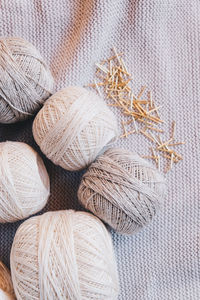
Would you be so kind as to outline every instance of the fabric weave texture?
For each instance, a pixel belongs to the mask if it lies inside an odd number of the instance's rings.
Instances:
[[[56,82],[55,91],[69,85],[84,85],[94,80],[95,67],[94,63],[111,55],[110,49],[114,46],[120,51],[124,52],[128,68],[133,76],[133,89],[137,93],[142,85],[146,85],[152,90],[156,104],[162,105],[161,114],[165,121],[164,127],[167,139],[171,121],[176,119],[177,127],[176,136],[179,141],[186,140],[186,145],[179,147],[184,159],[167,175],[168,187],[168,194],[159,213],[148,227],[132,237],[122,236],[111,231],[117,258],[121,288],[119,300],[200,300],[200,270],[199,259],[200,209],[199,184],[200,122],[199,118],[200,104],[200,2],[196,0],[78,0],[71,1],[67,0],[10,1],[2,0],[0,3],[0,36],[20,36],[34,44],[49,65]],[[66,209],[82,209],[77,200],[77,191],[83,172],[68,172],[53,164],[41,154],[33,139],[32,132],[32,119],[21,123],[0,126],[0,141],[16,140],[28,143],[42,155],[51,179],[51,196],[47,205],[43,211]],[[21,222],[0,225],[0,259],[9,266],[10,248],[17,228]],[[142,135],[133,135],[119,141],[117,145],[146,155],[151,144]],[[120,111],[113,110],[121,124],[122,116]]]

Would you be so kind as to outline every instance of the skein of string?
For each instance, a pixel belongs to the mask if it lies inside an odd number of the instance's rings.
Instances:
[[[9,270],[8,270],[4,264],[0,261],[0,299],[3,300],[12,300],[16,299],[14,294],[14,290],[13,287]]]
[[[13,37],[5,38],[0,39],[0,103],[1,101],[0,110],[0,123],[13,123],[18,121],[22,121],[35,114],[39,110],[46,99],[52,94],[53,88],[53,79],[48,67],[44,62],[38,50],[30,43],[21,38]]]
[[[123,234],[133,234],[148,224],[155,214],[165,195],[166,189],[165,178],[146,161],[136,154],[124,149],[117,148],[113,148],[108,150],[102,155],[98,157],[96,161],[91,164],[88,170],[83,176],[78,192],[78,196],[79,200],[84,207],[92,212],[111,226],[116,231]]]
[[[43,107],[39,112],[36,117],[33,124],[33,133],[35,140],[45,155],[57,165],[59,165],[65,169],[73,171],[82,169],[90,164],[108,144],[113,143],[118,136],[117,122],[113,114],[99,96],[94,93],[83,88],[74,86],[66,88],[58,92],[48,99]]]
[[[102,222],[94,216],[88,213],[69,210],[67,211],[48,212],[40,216],[33,217],[23,223],[17,230],[12,246],[10,259],[11,261],[11,271],[14,289],[18,300],[24,299],[35,300],[50,300],[54,299],[61,300],[65,299],[76,300],[93,300],[91,299],[108,300],[117,299],[118,291],[118,278],[116,264],[114,256],[111,237]]]
[[[0,145],[0,223],[13,222],[27,217],[41,210],[45,205],[49,196],[50,188],[49,178],[43,162],[39,155],[27,144],[19,142],[2,142]]]

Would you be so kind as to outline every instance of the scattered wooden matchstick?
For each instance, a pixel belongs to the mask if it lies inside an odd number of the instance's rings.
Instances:
[[[136,131],[134,129],[133,131],[127,132],[119,137],[122,138],[126,137],[127,139],[127,136],[135,133]]]
[[[186,143],[184,142],[175,142],[177,143],[168,144],[168,146],[173,146],[182,145]]]
[[[97,70],[96,75],[101,81],[89,84],[88,86],[96,89],[99,95],[102,95],[101,91],[104,90],[107,99],[111,99],[113,101],[107,105],[119,108],[124,116],[124,121],[122,121],[123,134],[119,137],[124,138],[128,138],[129,135],[136,133],[140,133],[153,143],[155,144],[155,148],[151,148],[152,155],[146,157],[155,160],[158,169],[160,170],[160,163],[161,165],[160,155],[156,155],[156,151],[169,161],[167,171],[171,170],[174,164],[183,159],[182,156],[172,149],[170,148],[172,147],[185,144],[185,142],[178,142],[174,141],[175,137],[176,125],[175,121],[172,122],[171,133],[170,138],[163,142],[160,135],[156,136],[152,132],[163,133],[164,131],[156,126],[165,122],[160,117],[158,112],[161,107],[156,105],[153,99],[152,92],[151,90],[146,92],[146,86],[143,85],[139,91],[137,97],[130,86],[133,75],[129,72],[127,67],[123,58],[123,53],[118,53],[115,47],[113,47],[114,55],[96,64]],[[146,93],[148,97],[144,97]]]
[[[146,131],[142,130],[139,131],[150,140],[153,142],[154,142],[154,140]]]
[[[174,120],[172,123],[172,131],[171,138],[174,139],[175,131],[176,124]]]
[[[159,150],[163,148],[169,144],[173,139],[174,138],[170,138],[169,140],[163,143],[159,146],[156,148]]]
[[[153,108],[152,94],[152,92],[150,90],[148,94],[149,94],[150,107]]]
[[[94,83],[95,81],[95,86],[99,95],[100,95],[100,98],[102,96],[101,92],[97,83],[95,79]]]
[[[127,139],[128,134],[127,133],[127,132],[124,122],[122,120],[122,125],[124,129],[124,134]]]
[[[149,126],[147,126],[147,130],[148,129],[158,132],[163,133],[163,130],[161,129]]]

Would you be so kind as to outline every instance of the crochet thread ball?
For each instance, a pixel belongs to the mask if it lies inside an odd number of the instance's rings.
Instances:
[[[32,44],[21,38],[13,37],[5,38],[0,39],[0,117],[0,123],[14,123],[18,121],[22,121],[35,114],[40,108],[46,99],[52,94],[53,88],[53,79],[48,67],[44,62],[43,59],[38,51]]]
[[[78,196],[79,200],[84,207],[92,212],[107,223],[118,232],[124,234],[133,234],[139,230],[148,223],[156,213],[158,205],[162,200],[165,194],[166,188],[165,181],[162,175],[156,170],[146,161],[136,154],[126,150],[118,148],[113,148],[108,150],[93,163],[83,177],[78,192]]]
[[[14,289],[18,300],[24,299],[45,300],[57,299],[62,300],[66,299],[75,300],[85,299],[90,300],[94,299],[107,300],[117,299],[118,291],[118,278],[116,264],[110,235],[101,221],[91,214],[83,212],[76,212],[72,210],[65,211],[48,212],[40,216],[33,217],[26,221],[19,227],[15,236],[11,251],[11,271]]]
[[[112,143],[118,135],[117,122],[113,114],[99,96],[94,93],[83,88],[74,86],[66,88],[58,92],[48,99],[43,107],[39,112],[36,117],[33,124],[33,133],[35,140],[45,155],[57,165],[59,165],[67,170],[80,170],[87,166],[91,163],[108,143]]]
[[[12,283],[10,273],[9,271],[4,264],[0,261],[0,299],[3,300],[13,300],[15,299],[13,286]]]
[[[2,142],[0,145],[0,223],[13,222],[27,217],[41,210],[45,205],[49,196],[50,188],[49,178],[43,162],[39,155],[27,144],[19,142]]]

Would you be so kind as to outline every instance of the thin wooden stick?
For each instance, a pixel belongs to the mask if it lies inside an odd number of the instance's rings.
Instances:
[[[153,133],[149,133],[149,136],[150,134],[155,143],[157,143],[159,145],[161,144],[159,142]]]
[[[142,86],[140,91],[137,97],[137,99],[140,99],[144,92],[146,88],[146,86]]]
[[[152,103],[152,93],[153,92],[149,91],[150,105],[152,109],[153,104]]]
[[[118,57],[117,56],[115,55],[112,56],[107,59],[108,63],[110,60],[114,60],[116,58]],[[122,57],[124,53],[122,52],[118,53],[117,54],[119,58],[121,55]]]
[[[124,122],[122,122],[122,125],[124,129],[124,133],[126,138],[128,137],[126,128],[125,127]]]
[[[128,72],[124,61],[121,57],[120,61],[121,59],[121,64],[123,69],[127,72]]]
[[[133,119],[134,127],[137,134],[138,132],[138,128],[136,124],[135,118],[132,116],[132,121]]]
[[[176,124],[174,120],[172,123],[172,131],[171,138],[174,139],[175,132]]]
[[[139,122],[146,123],[148,125],[154,127],[152,126],[156,125],[148,121],[141,119],[137,118],[138,123]]]
[[[149,126],[147,126],[148,129],[158,132],[163,133],[163,130],[161,129]]]
[[[144,112],[143,109],[139,104],[139,103],[134,102],[134,104],[135,108],[139,111],[142,116],[144,116]]]
[[[158,148],[156,149],[162,152],[167,152],[165,153],[172,154],[173,152],[173,150],[169,149],[167,149],[163,147],[163,148],[158,149]]]
[[[139,100],[135,99],[135,96],[132,98],[136,100],[133,100],[133,102],[141,104],[146,104],[150,103],[146,100]]]
[[[121,66],[121,60],[120,62],[119,56],[117,52],[115,47],[113,47],[113,50],[118,61]]]
[[[107,74],[109,71],[107,68],[98,63],[96,63],[96,66],[105,73]]]
[[[98,84],[95,80],[96,83],[91,83],[85,86],[88,87],[93,87],[100,86],[104,86],[108,83],[102,82],[98,82]]]
[[[185,144],[184,140],[183,142],[178,142],[170,144],[167,145],[169,146],[174,146],[181,145]]]
[[[102,96],[102,95],[98,85],[97,86],[96,80],[94,80],[97,91],[100,96],[101,98]]]
[[[154,151],[153,147],[150,147],[150,149],[154,157],[156,157],[155,151]]]
[[[182,160],[184,158],[182,156],[173,150],[174,157],[175,155],[178,159],[179,157],[179,160]]]
[[[153,159],[155,160],[156,164],[157,168],[158,166],[158,157],[157,157],[155,152],[152,146],[151,148],[150,148],[153,155]]]
[[[151,114],[152,112],[156,111],[161,108],[161,106],[157,106],[159,107],[156,107],[148,111],[147,114]]]
[[[133,105],[133,94],[131,92],[131,96],[130,99],[131,97],[130,102],[131,102],[130,107],[132,111]]]
[[[142,130],[139,131],[150,140],[153,142],[154,142],[154,140],[149,134]]]
[[[157,148],[158,150],[165,146],[167,146],[173,139],[174,138],[170,138],[170,139],[162,144]]]
[[[119,104],[108,103],[107,105],[110,106],[117,107],[121,107],[121,105]]]
[[[163,157],[168,159],[171,160],[171,155],[168,155],[164,153],[161,153],[161,154]],[[178,159],[174,157],[173,159],[174,163],[178,163],[180,161]]]
[[[124,70],[120,67],[117,67],[117,69],[123,73],[128,76],[131,76],[131,74]]]
[[[136,133],[135,132],[135,130],[132,131],[126,132],[126,133],[120,136],[120,138],[122,138],[126,137],[127,139],[128,135]]]

